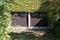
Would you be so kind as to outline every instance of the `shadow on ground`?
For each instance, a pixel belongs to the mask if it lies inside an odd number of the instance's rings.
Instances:
[[[9,35],[11,36],[12,40],[55,40],[54,37],[55,37],[53,33],[51,32],[47,32],[45,35],[41,36],[38,37],[32,34],[32,32],[24,32],[20,33],[10,33]]]

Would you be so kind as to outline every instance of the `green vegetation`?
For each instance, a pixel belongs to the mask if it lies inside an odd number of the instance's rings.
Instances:
[[[42,10],[42,11],[46,11],[48,14],[47,16],[48,17],[48,22],[49,22],[49,24],[53,28],[53,26],[56,33],[56,40],[59,40],[60,39],[60,3],[52,2],[51,1],[49,2],[49,1],[46,1],[46,0],[42,1],[42,0],[14,0],[14,1],[7,0],[6,2],[2,1],[3,2],[2,5],[0,6],[0,40],[11,40],[10,37],[8,34],[9,33],[10,11],[13,11],[13,12],[37,12],[38,11],[40,12]],[[50,38],[47,39],[47,38],[44,38],[44,37],[41,38],[39,37],[38,39],[37,37],[33,37],[33,36],[31,36],[29,37],[27,36],[27,38],[29,38],[32,37],[31,39],[33,40],[50,40]],[[26,39],[26,37],[21,34],[21,35],[20,34],[16,36],[18,37],[18,39],[22,39],[23,40],[23,39],[25,40],[25,39],[28,40],[28,39]],[[34,38],[34,39],[33,39]],[[36,38],[36,39],[35,39]]]
[[[12,33],[10,34],[12,39],[13,40],[54,40],[54,38],[52,37],[48,37],[49,35],[41,37],[37,37],[30,33],[31,34],[23,33]]]
[[[9,27],[10,17],[10,13],[11,12],[7,11],[7,7],[5,5],[3,0],[3,3],[0,7],[0,40],[10,40],[10,36],[8,35],[9,31]]]
[[[11,11],[18,12],[33,12],[38,10],[41,5],[40,5],[42,2],[42,0],[13,0],[15,1],[10,2],[12,1],[8,1],[7,3],[9,7],[10,12]]]
[[[59,40],[60,38],[59,34],[60,36],[60,3],[55,3],[57,2],[53,3],[49,3],[51,4],[48,6],[48,12],[47,10],[48,14],[48,21],[50,22],[48,22],[51,27],[55,32],[56,33],[55,37],[56,35],[56,40]],[[45,5],[48,5],[48,2],[46,2],[47,4]]]

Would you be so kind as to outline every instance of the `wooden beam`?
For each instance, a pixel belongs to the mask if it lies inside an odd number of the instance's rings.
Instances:
[[[30,17],[30,13],[28,13],[28,28],[30,28],[30,20],[31,22]]]

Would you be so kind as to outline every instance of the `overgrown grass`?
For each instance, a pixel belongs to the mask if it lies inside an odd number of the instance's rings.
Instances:
[[[45,36],[47,35],[40,37],[34,36],[34,35],[30,33],[26,33],[22,32],[24,33],[11,33],[10,35],[12,39],[13,40],[55,40],[54,37],[50,37],[49,35]]]

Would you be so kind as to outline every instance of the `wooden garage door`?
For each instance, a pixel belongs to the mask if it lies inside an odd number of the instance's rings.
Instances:
[[[11,13],[11,18],[12,16],[11,22],[12,20],[11,26],[14,27],[19,27],[17,26],[22,27],[27,27],[27,13],[23,13],[23,12],[18,13],[14,12],[16,13]]]
[[[41,12],[37,13],[31,13],[31,26],[34,27],[44,27],[48,26],[47,17],[46,19],[47,14],[44,12]]]

